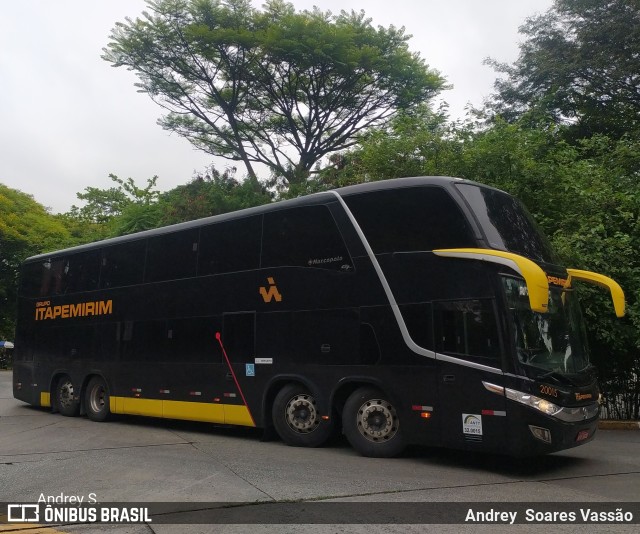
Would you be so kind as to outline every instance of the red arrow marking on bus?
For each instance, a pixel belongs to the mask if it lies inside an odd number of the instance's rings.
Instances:
[[[222,341],[220,332],[216,332],[216,338],[218,341],[222,350],[223,354],[236,386],[240,394],[245,407],[246,407],[250,417],[255,428],[256,425],[242,390],[239,384],[234,371],[231,365]]]

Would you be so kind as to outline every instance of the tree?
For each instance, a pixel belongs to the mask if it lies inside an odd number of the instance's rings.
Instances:
[[[257,191],[249,181],[240,182],[233,177],[233,172],[229,170],[221,173],[212,165],[203,173],[198,174],[188,183],[177,187],[161,195],[158,206],[159,212],[159,221],[161,225],[173,224],[211,216],[269,203],[273,198],[271,194],[264,189]]]
[[[73,243],[70,233],[61,220],[50,214],[30,196],[0,184],[0,339],[13,339],[17,296],[17,286],[19,266],[22,261],[30,256],[51,250],[55,250]]]
[[[122,235],[153,228],[159,225],[156,204],[160,195],[159,191],[155,189],[158,177],[155,176],[147,180],[147,185],[143,188],[137,186],[134,180],[130,177],[124,180],[113,174],[109,174],[110,179],[118,186],[105,189],[87,187],[83,193],[77,193],[78,199],[84,201],[86,205],[79,207],[74,205],[68,213],[63,216],[69,227],[74,229],[81,241],[87,242],[117,235]]]
[[[435,112],[426,106],[421,106],[409,111],[400,113],[391,120],[388,127],[373,130],[362,136],[356,159],[352,159],[352,166],[359,177],[370,181],[401,177],[428,175],[457,175],[453,168],[460,150],[460,145],[454,134],[455,127],[448,123],[445,111]]]
[[[205,152],[243,163],[255,187],[259,189],[254,164],[265,164],[274,175],[282,177],[289,183],[300,183],[307,178],[314,164],[326,155],[353,145],[357,134],[384,123],[401,110],[429,100],[446,86],[442,77],[428,67],[418,54],[409,51],[404,29],[373,27],[363,12],[342,12],[336,16],[319,10],[296,12],[292,5],[281,0],[268,0],[263,11],[253,9],[250,0],[148,0],[149,10],[140,18],[116,24],[102,58],[116,66],[124,66],[136,73],[140,81],[136,86],[169,112],[159,122],[164,128],[177,133]]]
[[[496,82],[497,93],[492,104],[493,110],[512,121],[531,109],[537,110],[537,118],[570,125],[566,132],[575,140],[601,133],[616,139],[632,132],[640,136],[640,2],[636,0],[557,0],[545,14],[530,18],[519,30],[527,38],[521,46],[519,58],[512,66],[490,61],[498,71],[504,73],[507,77]]]

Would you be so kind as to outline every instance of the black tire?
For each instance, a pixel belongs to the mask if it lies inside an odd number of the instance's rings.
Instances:
[[[85,390],[84,403],[86,413],[88,418],[93,421],[99,422],[103,422],[109,419],[111,415],[110,408],[109,392],[105,381],[100,377],[94,375],[89,382]]]
[[[344,407],[342,421],[344,433],[353,448],[363,456],[385,458],[397,456],[404,450],[406,444],[401,433],[400,422],[393,404],[387,400],[385,394],[373,387],[361,387],[348,397]]]
[[[73,382],[68,375],[63,375],[57,379],[54,392],[55,406],[58,412],[64,416],[71,417],[78,416],[80,411],[80,405]]]
[[[318,447],[324,444],[332,434],[334,425],[332,417],[328,421],[321,418],[321,414],[317,411],[315,398],[303,386],[296,384],[289,384],[281,389],[275,398],[272,409],[273,423],[278,434],[285,443],[292,446]]]

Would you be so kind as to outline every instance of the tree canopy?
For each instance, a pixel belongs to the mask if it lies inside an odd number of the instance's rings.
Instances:
[[[45,208],[28,195],[0,184],[0,339],[13,339],[13,333],[17,296],[18,267],[25,258],[48,249],[55,249],[73,242],[71,234],[62,221],[49,214]]]
[[[530,18],[519,30],[526,37],[521,46],[519,58],[512,66],[492,61],[493,65],[507,77],[496,82],[497,95],[494,101],[494,109],[510,121],[533,109],[546,119],[571,126],[568,131],[575,140],[600,133],[618,138],[633,132],[640,136],[640,2],[633,0],[556,0],[553,6],[544,14]]]
[[[400,110],[426,102],[446,86],[444,79],[428,67],[419,55],[409,51],[405,29],[373,27],[363,12],[341,12],[338,16],[319,10],[296,12],[292,5],[281,0],[269,0],[262,11],[253,8],[249,0],[147,0],[149,10],[140,18],[116,24],[102,58],[116,66],[123,66],[135,72],[140,80],[137,86],[169,112],[159,121],[163,127],[185,137],[196,147],[213,155],[243,162],[250,178],[256,180],[255,164],[265,164],[274,175],[295,184],[306,179],[314,165],[324,156],[356,144],[356,134],[384,123]]]

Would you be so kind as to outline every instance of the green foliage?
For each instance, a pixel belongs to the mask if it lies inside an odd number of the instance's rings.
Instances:
[[[0,184],[0,339],[13,339],[14,320],[16,307],[18,269],[21,262],[27,257],[56,248],[61,244],[67,245],[73,242],[71,234],[61,220],[50,214],[30,196]]]
[[[640,133],[640,70],[637,65],[640,52],[640,4],[635,0],[557,0],[545,14],[530,18],[520,29],[526,40],[521,46],[520,56],[513,66],[490,61],[506,78],[496,82],[497,95],[494,102],[493,109],[509,120],[521,117],[524,112],[534,109],[537,113],[528,119],[549,120],[569,125],[565,132],[570,139],[580,139],[601,133],[617,139],[634,131],[636,138]]]
[[[83,242],[87,242],[108,237],[127,234],[157,227],[161,224],[156,204],[161,193],[156,189],[157,176],[148,179],[145,188],[138,187],[132,177],[124,180],[113,174],[109,174],[110,179],[117,185],[108,189],[101,189],[93,187],[87,187],[83,193],[77,193],[77,197],[86,203],[81,207],[72,206],[70,212],[62,216],[79,240]]]
[[[263,11],[254,9],[248,0],[148,0],[149,11],[140,18],[116,24],[102,58],[116,66],[124,66],[136,73],[141,81],[136,85],[169,112],[159,122],[165,128],[187,138],[194,146],[213,155],[243,162],[250,177],[256,179],[254,163],[266,165],[273,174],[292,184],[303,184],[316,162],[328,154],[354,145],[356,135],[373,127],[384,124],[400,110],[425,102],[445,87],[443,78],[428,67],[418,54],[409,51],[404,29],[373,27],[362,11],[336,15],[318,10],[296,12],[292,5],[278,0],[267,1]]]
[[[379,180],[392,177],[451,174],[450,168],[456,158],[459,147],[452,137],[454,127],[447,123],[444,113],[435,113],[425,106],[408,113],[404,113],[395,118],[389,129],[374,131],[363,138],[362,149],[359,155],[359,159],[368,180]]]
[[[249,179],[241,182],[234,179],[231,172],[220,173],[211,165],[204,174],[199,174],[189,183],[177,187],[161,196],[158,206],[160,214],[159,219],[161,225],[173,224],[234,211],[271,202],[272,196],[266,189],[259,187]]]

